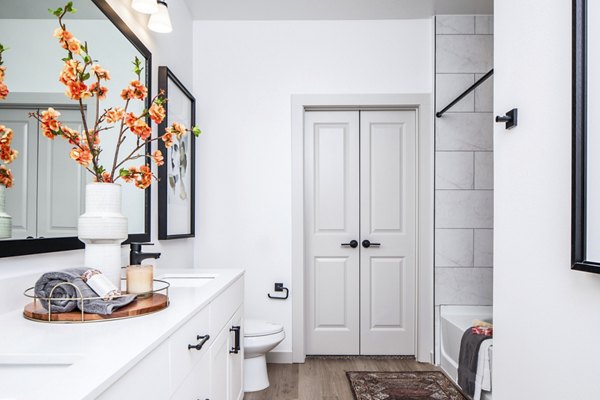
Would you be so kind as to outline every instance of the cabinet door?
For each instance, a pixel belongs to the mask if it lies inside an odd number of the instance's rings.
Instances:
[[[228,394],[228,373],[229,347],[229,327],[227,324],[221,331],[212,345],[210,350],[211,366],[211,399],[218,400],[225,400],[229,399]]]
[[[210,363],[211,359],[207,353],[191,371],[176,392],[171,398],[171,400],[207,400],[211,399],[210,394],[210,378],[211,372]],[[214,396],[213,399],[217,399]]]
[[[242,307],[240,307],[234,316],[230,321],[229,327],[230,331],[229,338],[229,364],[228,368],[229,382],[229,400],[242,400],[244,395],[243,388],[243,365],[244,353],[243,344]],[[236,344],[236,335],[238,339]]]

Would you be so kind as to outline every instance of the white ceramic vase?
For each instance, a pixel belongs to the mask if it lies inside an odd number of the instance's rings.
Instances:
[[[121,212],[121,186],[113,183],[90,183],[86,185],[85,213],[80,216],[78,222],[78,238],[85,243],[85,255],[84,264],[86,268],[94,268],[99,270],[120,289],[121,286],[121,269],[123,265],[121,257],[121,243],[128,238],[128,220]]]
[[[5,193],[6,187],[0,184],[0,239],[4,239],[12,237],[12,217],[5,212]]]

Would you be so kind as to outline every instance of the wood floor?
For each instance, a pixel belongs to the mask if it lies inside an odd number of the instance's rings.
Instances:
[[[304,364],[268,364],[268,371],[270,382],[270,387],[262,391],[245,394],[244,400],[352,400],[353,398],[349,384],[345,374],[348,371],[434,371],[440,369],[430,364],[419,363],[412,359],[380,358],[357,357],[351,358],[333,358],[309,357]]]

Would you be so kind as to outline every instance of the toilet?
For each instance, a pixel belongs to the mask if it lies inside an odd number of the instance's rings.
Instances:
[[[275,348],[285,337],[285,333],[282,325],[253,319],[246,319],[244,322],[244,392],[250,392],[259,391],[265,389],[269,386],[266,363],[266,353]]]

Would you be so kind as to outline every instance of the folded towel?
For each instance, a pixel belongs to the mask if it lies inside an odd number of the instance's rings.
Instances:
[[[40,302],[45,309],[48,310],[48,301],[42,298],[50,298],[50,293],[52,292],[51,311],[59,313],[70,312],[78,308],[87,313],[92,313],[104,315],[109,315],[116,309],[130,303],[135,299],[136,295],[131,295],[115,298],[111,300],[94,299],[81,301],[82,300],[71,300],[79,297],[89,298],[99,296],[80,278],[87,268],[73,268],[60,271],[49,272],[42,275],[35,284],[35,295],[40,298]],[[51,291],[57,284],[68,282],[79,288],[79,291],[70,285],[62,285]]]
[[[484,340],[481,345],[478,354],[477,370],[475,380],[475,388],[473,398],[473,400],[480,400],[481,398],[482,391],[486,391],[490,392],[492,389],[492,362],[493,340]]]
[[[463,335],[461,341],[459,356],[458,377],[458,381],[459,385],[469,396],[473,397],[475,390],[476,377],[478,361],[478,356],[481,345],[483,341],[491,339],[491,336],[481,335],[473,333],[471,328],[468,328]]]

